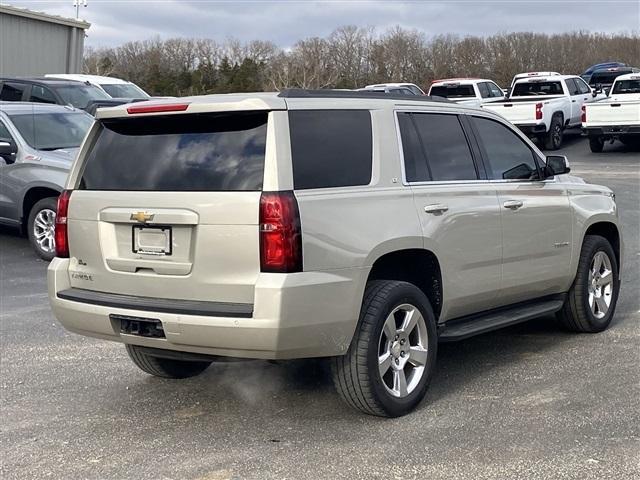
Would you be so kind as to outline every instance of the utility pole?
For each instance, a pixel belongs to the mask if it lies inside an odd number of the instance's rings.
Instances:
[[[74,8],[75,6],[76,12],[76,19],[79,19],[79,12],[81,4],[83,5],[81,6],[87,7],[87,0],[74,0],[73,3]]]

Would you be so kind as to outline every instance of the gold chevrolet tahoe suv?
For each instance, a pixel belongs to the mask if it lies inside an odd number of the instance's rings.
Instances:
[[[602,332],[612,320],[619,290],[622,243],[615,198],[610,189],[570,176],[566,157],[545,157],[526,137],[497,114],[433,99],[361,92],[289,90],[281,93],[216,95],[131,104],[101,110],[87,136],[58,203],[55,234],[57,254],[48,271],[49,294],[54,315],[71,332],[124,343],[133,362],[145,372],[162,377],[183,378],[199,374],[220,357],[271,359],[329,357],[336,388],[349,405],[373,415],[398,416],[407,413],[422,400],[435,367],[438,342],[453,341],[555,312],[562,325],[577,332]]]

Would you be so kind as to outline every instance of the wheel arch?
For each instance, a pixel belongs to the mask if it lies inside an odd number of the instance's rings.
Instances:
[[[21,216],[20,220],[23,231],[26,231],[27,224],[30,211],[37,202],[45,198],[54,197],[58,197],[62,190],[59,186],[51,184],[45,184],[41,185],[37,185],[31,186],[27,189],[22,197],[22,201],[20,207]]]
[[[609,241],[614,251],[618,268],[619,275],[620,275],[622,258],[622,241],[619,228],[615,223],[608,221],[596,221],[587,227],[583,235],[581,245],[582,245],[587,235],[598,235],[603,237]]]
[[[430,250],[419,248],[409,248],[387,252],[380,256],[374,261],[367,278],[367,282],[374,280],[391,280],[404,281],[414,284],[426,295],[430,302],[437,320],[442,310],[443,293],[441,265],[435,253]]]

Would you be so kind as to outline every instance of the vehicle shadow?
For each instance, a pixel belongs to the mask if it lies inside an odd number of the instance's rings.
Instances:
[[[169,424],[191,416],[212,421],[224,415],[227,423],[238,421],[259,411],[264,418],[255,421],[261,423],[285,415],[289,418],[313,418],[332,424],[341,420],[361,422],[362,414],[344,405],[333,388],[329,363],[321,358],[275,362],[252,360],[232,362],[214,362],[203,375],[191,379],[175,381],[143,376],[130,365],[124,365],[129,373],[126,391],[122,391],[101,404],[101,408],[121,412],[136,412],[135,404],[144,405]],[[495,369],[509,369],[514,362],[528,362],[532,358],[543,357],[546,350],[555,348],[572,336],[562,331],[551,317],[543,317],[523,324],[451,344],[440,344],[436,371],[426,398],[417,409],[429,409],[431,405],[459,393],[478,381],[492,376]]]

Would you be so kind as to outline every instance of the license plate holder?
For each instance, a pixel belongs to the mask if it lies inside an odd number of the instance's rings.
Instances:
[[[169,226],[152,226],[134,225],[132,228],[132,253],[139,254],[161,256],[172,256],[172,228]]]

